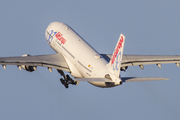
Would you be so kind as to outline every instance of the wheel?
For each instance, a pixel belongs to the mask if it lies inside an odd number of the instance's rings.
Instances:
[[[61,78],[60,80],[63,85],[64,85],[64,80]]]
[[[67,89],[68,88],[68,84],[66,83],[64,83],[64,85]]]
[[[66,79],[68,80],[72,80],[71,79],[69,75],[66,75]]]

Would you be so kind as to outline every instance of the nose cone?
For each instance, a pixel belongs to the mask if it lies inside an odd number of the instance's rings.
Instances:
[[[49,39],[49,36],[52,37],[53,32],[61,31],[68,30],[69,30],[70,27],[67,25],[63,23],[59,22],[53,22],[51,23],[50,23],[46,29],[45,34],[45,38],[48,39]],[[50,36],[50,35],[51,35],[52,36]]]
[[[45,33],[45,37],[49,45],[52,41],[53,39],[53,37],[57,32],[59,30],[62,28],[63,23],[59,22],[53,22],[51,23],[50,23],[46,29]]]

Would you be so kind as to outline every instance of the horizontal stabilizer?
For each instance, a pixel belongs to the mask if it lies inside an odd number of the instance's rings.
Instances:
[[[74,78],[74,81],[86,81],[99,82],[113,82],[109,79],[105,78]]]
[[[142,78],[138,77],[123,77],[121,78],[123,82],[132,82],[145,81],[151,81],[164,80],[170,80],[167,78],[160,78],[162,77],[152,78],[153,77],[146,78],[140,77]]]

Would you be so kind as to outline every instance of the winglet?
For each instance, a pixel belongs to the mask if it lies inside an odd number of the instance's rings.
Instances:
[[[112,57],[110,61],[107,65],[107,66],[111,72],[112,72],[117,76],[119,77],[120,73],[121,64],[123,53],[125,38],[126,37],[122,34],[120,34],[120,36],[114,51]]]

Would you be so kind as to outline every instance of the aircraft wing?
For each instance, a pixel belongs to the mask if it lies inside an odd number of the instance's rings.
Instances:
[[[62,54],[58,53],[57,54],[45,55],[30,56],[16,57],[0,57],[0,64],[5,65],[20,65],[35,66],[39,66],[53,68],[61,70],[68,71],[68,72],[70,71],[65,59],[64,58]]]
[[[168,63],[176,63],[176,64],[179,68],[180,59],[180,55],[123,55],[122,61],[121,64],[122,67],[132,66],[139,65],[143,70],[143,65],[156,64],[159,66],[157,67],[161,67],[161,64]],[[111,58],[112,54],[101,54],[105,59],[109,61]]]

